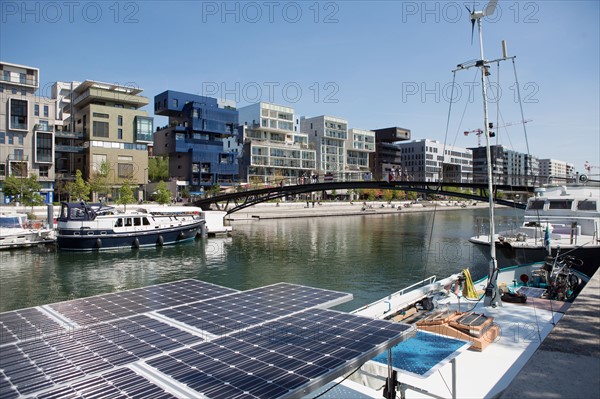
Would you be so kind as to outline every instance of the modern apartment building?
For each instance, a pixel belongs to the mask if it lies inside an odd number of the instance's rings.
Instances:
[[[243,150],[240,162],[240,177],[248,183],[272,183],[297,184],[316,170],[316,150],[309,148],[308,135],[298,130],[298,121],[295,117],[293,108],[263,102],[238,108]]]
[[[539,173],[542,184],[563,184],[567,182],[567,178],[574,178],[574,165],[563,161],[548,158],[539,160]]]
[[[109,186],[108,199],[114,200],[118,199],[118,189],[126,182],[137,187],[137,197],[142,200],[144,187],[147,183],[148,155],[148,147],[153,141],[153,118],[141,109],[149,103],[149,99],[139,94],[144,90],[139,88],[87,80],[73,89],[70,101],[66,100],[68,93],[64,93],[65,85],[61,85],[63,113],[72,113],[63,124],[63,129],[58,135],[61,144],[57,146],[56,161],[61,173],[65,174],[65,181],[72,177],[73,170],[81,169],[85,180],[93,177],[100,169],[103,164],[107,164],[110,170],[107,177],[107,182]]]
[[[504,160],[505,184],[517,186],[527,186],[538,185],[540,184],[539,167],[539,162],[536,156],[512,150],[506,149],[504,151]]]
[[[499,144],[490,146],[492,158],[492,171],[494,184],[502,184],[519,186],[528,185],[535,185],[540,183],[540,164],[536,156],[508,149]],[[475,147],[469,149],[473,151],[474,179],[474,183],[487,183],[487,162],[486,147]]]
[[[370,158],[370,169],[373,174],[373,179],[378,180],[385,180],[391,174],[397,178],[401,178],[402,160],[401,148],[394,144],[401,141],[407,141],[411,139],[411,130],[399,127],[391,127],[381,129],[374,129],[376,145],[376,149]]]
[[[470,148],[473,155],[473,182],[476,183],[486,184],[488,180],[487,175],[487,164],[486,146],[474,147]],[[492,166],[492,173],[495,184],[505,184],[506,179],[505,172],[504,151],[506,150],[500,145],[492,145],[490,148],[491,152]]]
[[[238,147],[232,139],[238,135],[238,112],[232,102],[218,100],[214,98],[168,90],[154,97],[154,114],[169,117],[168,125],[154,132],[154,155],[169,156],[169,176],[186,183],[188,189],[192,194],[201,193],[207,188],[215,186],[231,186],[237,184],[239,180]]]
[[[446,145],[438,141],[425,139],[396,143],[401,153],[400,180],[414,181],[435,182],[442,181],[446,182],[471,183],[473,178],[473,156],[471,150],[464,148]]]
[[[369,158],[375,151],[375,139],[376,133],[373,131],[353,128],[348,131],[348,137],[346,145],[346,163],[344,181],[361,181],[371,178],[370,162]]]
[[[42,188],[40,193],[43,197],[46,203],[52,203],[54,199],[54,182],[55,178],[54,155],[54,126],[56,122],[55,102],[51,99],[45,98],[37,94],[40,80],[40,72],[38,68],[0,61],[0,187],[9,175],[27,177],[31,174],[37,175]],[[5,203],[13,199],[0,194],[0,199]]]
[[[330,116],[322,115],[316,117],[308,118],[302,117],[300,120],[300,130],[308,135],[309,144],[311,142],[316,151],[317,165],[317,173],[336,180],[342,180],[346,169],[346,146],[348,138],[348,122],[343,119]]]

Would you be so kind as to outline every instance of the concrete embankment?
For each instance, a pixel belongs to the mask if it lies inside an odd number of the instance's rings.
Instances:
[[[577,399],[600,398],[600,270],[598,270],[575,300],[571,306],[509,386],[501,395],[501,399],[564,398]]]
[[[487,204],[475,203],[463,207],[454,202],[440,202],[436,204],[432,202],[411,204],[406,202],[376,202],[372,201],[364,202],[357,201],[353,202],[297,202],[265,203],[255,205],[233,213],[225,218],[230,221],[251,220],[257,220],[312,217],[322,217],[356,215],[377,215],[422,212],[474,209],[482,208]]]

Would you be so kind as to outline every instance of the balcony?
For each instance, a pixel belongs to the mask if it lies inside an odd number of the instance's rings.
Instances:
[[[55,152],[60,153],[58,152],[67,153],[80,153],[85,151],[85,148],[80,146],[59,145],[57,145],[59,144],[55,145]]]
[[[91,87],[85,91],[74,100],[75,105],[80,108],[97,101],[104,102],[106,101],[114,103],[120,103],[132,105],[137,109],[145,106],[149,104],[148,98],[130,93],[109,90],[100,88]]]
[[[12,75],[12,76],[7,77],[3,75],[0,75],[0,82],[5,82],[12,85],[28,87],[37,89],[39,87],[39,83],[37,79],[33,78],[27,78],[23,79],[17,76]]]
[[[58,131],[55,132],[55,137],[57,138],[78,139],[83,139],[84,137],[84,133],[82,132],[59,131]]]

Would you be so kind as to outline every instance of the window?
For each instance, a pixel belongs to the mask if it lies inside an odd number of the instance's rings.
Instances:
[[[50,167],[49,165],[41,165],[39,168],[39,177],[49,177],[49,173]]]
[[[150,224],[149,219],[148,221],[147,217],[143,217],[143,225],[145,226],[149,226]]]
[[[109,117],[109,115],[104,113],[98,113],[94,112],[93,115],[94,118],[101,118],[108,119]]]
[[[39,104],[35,104],[34,107],[34,114],[35,116],[39,116]]]
[[[24,158],[24,153],[23,149],[15,149],[14,152],[14,159],[17,160],[22,161]]]
[[[178,99],[172,99],[172,102],[173,108],[178,108]]]
[[[26,74],[24,73],[19,73],[19,79],[20,77],[19,82],[22,84],[26,84]]]
[[[54,154],[53,147],[53,137],[52,133],[38,132],[35,133],[35,162],[40,163],[52,163]]]
[[[578,203],[578,210],[585,211],[595,211],[597,210],[596,201],[590,201],[586,200],[580,201]]]
[[[124,105],[122,104],[115,104],[114,107],[117,108],[124,108]]]
[[[118,115],[118,126],[123,126],[123,117],[122,115]]]
[[[136,217],[135,219],[134,217],[134,226],[140,226],[142,225],[141,220],[141,218],[140,217]]]
[[[133,176],[133,164],[118,163],[118,177],[123,178],[132,178]]]
[[[37,130],[40,131],[50,132],[49,124],[47,120],[39,120],[37,126]]]
[[[123,138],[123,130],[122,128],[118,128],[118,139],[122,140]]]
[[[43,109],[44,117],[48,117],[49,115],[49,109],[48,105],[44,105]]]
[[[107,162],[107,155],[105,154],[92,154],[92,170],[95,172],[100,170],[100,166],[104,163]]]
[[[4,132],[0,132],[0,144],[5,144],[5,134]]]
[[[134,138],[136,142],[153,142],[153,118],[149,117],[136,116],[135,119],[135,138]]]
[[[109,137],[109,123],[107,122],[94,121],[93,124],[93,136],[96,137],[105,137],[105,138]]]
[[[9,103],[10,109],[10,129],[17,130],[28,130],[28,102],[25,100],[11,98]]]
[[[549,205],[549,209],[571,209],[573,200],[552,200]]]
[[[1,165],[0,163],[0,176],[5,176],[6,174],[6,166],[3,162]]]

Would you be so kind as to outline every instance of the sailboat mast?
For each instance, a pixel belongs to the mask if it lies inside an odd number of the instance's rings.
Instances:
[[[493,188],[493,181],[492,158],[490,141],[488,111],[488,105],[486,83],[486,77],[488,74],[488,67],[485,61],[483,45],[482,18],[477,19],[479,37],[480,51],[480,60],[478,63],[481,70],[482,94],[483,100],[484,122],[484,133],[486,141],[487,174],[488,186],[489,210],[489,226],[490,258],[488,279],[488,286],[485,293],[484,306],[490,306],[494,307],[502,305],[497,284],[497,266],[495,242],[495,224],[494,211]]]

